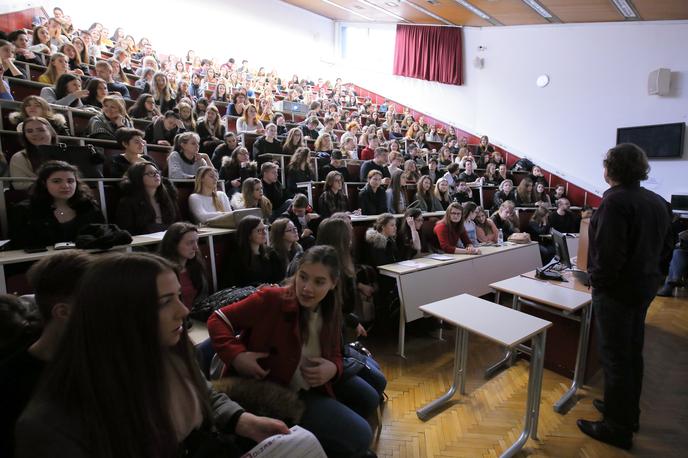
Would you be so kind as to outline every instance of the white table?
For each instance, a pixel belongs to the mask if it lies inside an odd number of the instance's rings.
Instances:
[[[533,269],[542,266],[537,242],[526,244],[514,244],[508,243],[501,247],[493,246],[481,247],[481,255],[446,254],[452,260],[440,261],[427,257],[413,259],[409,262],[403,262],[379,266],[378,271],[383,275],[394,278],[396,282],[400,303],[398,355],[405,357],[405,324],[423,317],[419,306],[465,293],[481,296],[491,292],[489,284],[521,273],[526,269]]]
[[[520,348],[531,353],[525,421],[521,435],[501,456],[510,458],[520,451],[530,437],[537,439],[537,431],[543,372],[546,331],[553,323],[467,294],[462,294],[458,296],[421,306],[420,310],[456,326],[456,335],[453,383],[446,393],[417,411],[417,416],[422,420],[428,419],[431,413],[449,401],[459,388],[461,394],[465,394],[465,385],[467,361],[468,332],[474,333],[509,348]],[[523,342],[533,339],[532,350],[524,346]]]
[[[500,293],[504,292],[513,295],[512,308],[519,311],[522,303],[575,321],[580,321],[579,339],[573,381],[571,387],[554,405],[554,410],[559,413],[563,413],[579,387],[583,384],[591,320],[591,292],[582,291],[569,287],[563,287],[566,283],[556,284],[522,276],[518,276],[489,285],[496,291],[495,301],[499,303]],[[508,349],[503,359],[486,370],[487,377],[513,361],[514,354],[513,350]]]

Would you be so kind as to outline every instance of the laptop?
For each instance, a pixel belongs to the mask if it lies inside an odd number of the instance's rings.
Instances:
[[[255,216],[262,219],[262,210],[259,208],[249,208],[247,209],[240,209],[229,212],[211,219],[206,222],[207,226],[215,228],[232,229],[237,228],[241,220],[242,220],[248,216]]]

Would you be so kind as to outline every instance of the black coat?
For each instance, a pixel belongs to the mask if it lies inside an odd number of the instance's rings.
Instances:
[[[387,204],[385,191],[380,185],[375,193],[367,183],[359,193],[358,203],[363,215],[376,215],[384,213],[387,213]]]

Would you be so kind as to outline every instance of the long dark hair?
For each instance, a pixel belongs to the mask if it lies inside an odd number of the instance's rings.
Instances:
[[[122,184],[122,188],[128,191],[130,195],[144,203],[146,210],[152,214],[154,211],[147,197],[143,183],[143,179],[146,167],[149,165],[159,170],[157,166],[153,163],[148,161],[142,161],[131,165],[125,174]],[[176,191],[172,183],[167,182],[163,179],[154,196],[160,206],[163,223],[170,224],[178,219],[178,210],[175,202],[176,196]]]
[[[352,226],[343,219],[335,218],[327,218],[319,225],[317,234],[316,245],[328,245],[333,247],[339,255],[341,265],[340,269],[343,275],[350,277],[354,277],[355,271],[354,264],[352,258]]]
[[[88,90],[89,94],[84,100],[84,104],[98,107],[102,107],[101,103],[97,98],[97,93],[99,85],[102,84],[106,85],[106,81],[96,77],[92,77],[88,82],[86,86],[86,90]]]
[[[152,99],[154,103],[154,112],[156,111],[157,105],[155,105],[155,101],[152,95],[148,93],[141,93],[134,104],[129,108],[128,113],[132,118],[145,119],[150,119],[150,114],[145,105],[147,99]],[[160,114],[158,109],[157,114]]]
[[[400,222],[397,237],[397,242],[404,246],[412,246],[412,239],[411,230],[406,222],[406,217],[411,217],[415,219],[422,216],[422,212],[419,208],[415,207],[413,208],[408,208],[404,213],[404,219]]]
[[[103,458],[128,457],[161,457],[177,456],[178,442],[170,416],[170,376],[164,367],[167,352],[161,345],[157,280],[160,274],[175,270],[170,262],[156,255],[140,253],[110,254],[96,260],[84,275],[81,287],[77,294],[68,325],[60,345],[37,393],[37,397],[52,402],[81,421],[89,454]],[[194,356],[194,349],[184,328],[178,343],[168,350],[180,358],[201,405],[206,421],[211,418],[206,386]]]
[[[391,178],[390,189],[392,193],[392,202],[390,210],[394,213],[400,213],[401,209],[400,208],[401,199],[402,199],[401,193],[405,191],[401,183],[404,173],[402,170],[395,170]]]
[[[78,76],[68,73],[60,75],[60,76],[55,83],[55,89],[54,87],[55,95],[56,99],[61,99],[68,95],[67,86],[70,82],[76,80],[81,80]],[[74,106],[78,103],[78,99],[76,99],[68,106]]]
[[[253,230],[260,224],[262,220],[255,216],[250,215],[241,220],[237,228],[237,234],[236,236],[238,252],[238,266],[252,266],[254,263],[254,258],[251,249],[250,240],[250,236]],[[259,248],[259,256],[263,258],[267,258],[269,252],[268,247],[261,245]]]
[[[46,183],[50,176],[57,172],[70,172],[74,174],[76,181],[76,187],[74,195],[67,202],[70,207],[78,212],[90,209],[96,205],[89,188],[86,185],[79,182],[79,172],[78,168],[66,162],[60,161],[47,161],[37,170],[37,179],[30,190],[30,205],[34,208],[39,208],[45,210],[50,209],[54,203],[54,199],[48,191]]]
[[[176,222],[169,226],[161,242],[159,249],[159,254],[166,259],[172,262],[180,268],[185,268],[189,274],[193,285],[199,292],[207,290],[208,284],[206,266],[201,254],[198,250],[194,258],[186,260],[185,264],[181,264],[178,252],[178,246],[182,238],[189,232],[199,232],[198,227],[190,223],[184,222]]]
[[[455,234],[463,232],[465,230],[463,225],[464,219],[464,213],[463,208],[461,204],[457,202],[452,202],[447,208],[443,220],[447,228],[451,233]],[[458,210],[461,214],[461,220],[457,223],[452,223],[450,215],[452,210]]]
[[[312,247],[305,252],[298,262],[295,275],[286,281],[295,296],[295,279],[304,264],[321,264],[328,269],[331,277],[337,284],[333,290],[329,291],[320,304],[322,315],[323,329],[328,337],[326,344],[330,347],[325,349],[328,353],[333,354],[341,339],[341,326],[342,304],[340,274],[340,262],[337,251],[330,245],[318,245]],[[308,342],[308,326],[309,310],[301,307],[299,321],[302,342]]]

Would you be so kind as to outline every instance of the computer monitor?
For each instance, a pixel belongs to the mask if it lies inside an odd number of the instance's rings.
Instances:
[[[566,238],[563,234],[556,230],[552,228],[550,231],[556,250],[557,256],[559,259],[559,264],[563,265],[568,269],[572,268],[572,264],[570,258]]]

